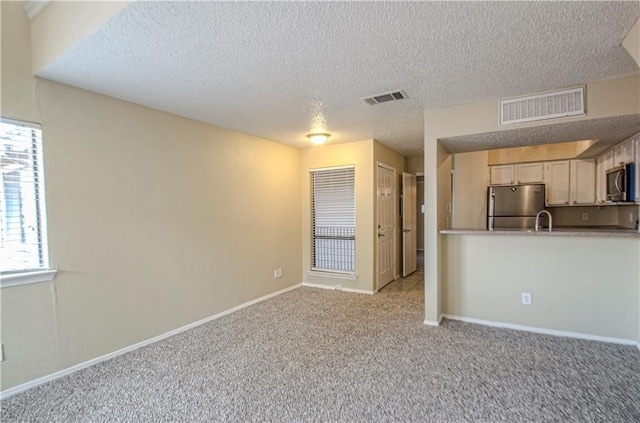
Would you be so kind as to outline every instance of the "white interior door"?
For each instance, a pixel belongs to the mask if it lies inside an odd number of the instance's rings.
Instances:
[[[377,289],[379,290],[394,279],[395,267],[394,231],[395,227],[394,202],[395,194],[395,169],[382,164],[378,164],[377,169],[377,265],[378,272],[377,277]]]
[[[408,173],[403,173],[402,178],[402,221],[403,259],[403,276],[407,276],[417,270],[417,228],[416,205],[416,198],[417,194],[416,187],[416,176]]]

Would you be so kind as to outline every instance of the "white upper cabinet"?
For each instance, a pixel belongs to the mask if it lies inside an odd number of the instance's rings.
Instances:
[[[546,165],[546,183],[547,205],[551,206],[570,205],[588,205],[595,204],[596,198],[596,166],[594,158],[586,160],[577,160],[549,162]]]
[[[597,174],[597,201],[600,203],[604,203],[606,200],[606,171],[614,166],[613,150],[609,150],[597,158],[596,172]]]
[[[616,146],[613,150],[613,154],[614,166],[629,163],[635,161],[634,154],[634,140],[629,140]]]
[[[515,184],[516,179],[515,176],[515,169],[514,165],[502,165],[498,166],[490,166],[490,185],[508,185]]]
[[[516,179],[518,184],[539,183],[544,183],[544,169],[543,163],[524,163],[515,165]]]
[[[572,160],[570,163],[570,183],[571,187],[570,192],[570,204],[577,205],[594,204],[596,201],[596,194],[595,190],[596,186],[596,165],[594,159],[589,159],[587,160]]]
[[[548,162],[546,165],[546,189],[547,205],[570,205],[570,161],[557,161],[555,162]]]
[[[515,164],[490,166],[490,181],[491,185],[510,185],[517,184],[544,183],[544,168],[543,163],[524,163],[520,164]]]

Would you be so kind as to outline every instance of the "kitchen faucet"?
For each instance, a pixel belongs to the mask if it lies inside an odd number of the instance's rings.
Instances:
[[[550,213],[546,210],[543,209],[537,213],[535,220],[535,231],[538,232],[540,228],[540,219],[542,214],[546,214],[548,217],[548,223],[549,221],[548,229],[550,233],[552,230],[552,217]]]

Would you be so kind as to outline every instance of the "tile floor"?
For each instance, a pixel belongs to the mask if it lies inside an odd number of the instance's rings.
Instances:
[[[395,295],[400,295],[424,297],[424,252],[419,250],[417,260],[417,271],[403,278],[398,279],[386,285],[383,289],[379,291],[380,294]]]

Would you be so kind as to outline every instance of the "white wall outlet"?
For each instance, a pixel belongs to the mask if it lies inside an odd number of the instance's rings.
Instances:
[[[587,212],[583,212],[585,213],[582,213],[582,220],[584,221],[588,221],[589,219],[589,214]]]
[[[343,288],[344,287],[340,284],[336,284],[335,286],[335,290],[342,290]]]
[[[277,274],[277,277],[280,278],[282,277],[282,269],[280,268],[276,270]]]
[[[522,305],[532,305],[532,297],[531,293],[526,292],[522,292],[524,293],[521,293],[521,299]]]
[[[273,272],[273,276],[274,280],[276,278],[278,278],[278,271],[276,268]]]

